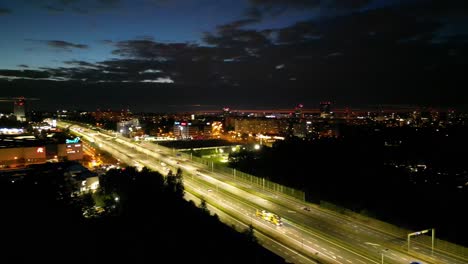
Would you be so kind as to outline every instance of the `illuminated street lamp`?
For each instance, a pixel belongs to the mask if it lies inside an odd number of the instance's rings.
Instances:
[[[254,147],[255,150],[259,150],[260,149],[260,145],[259,144],[255,144]]]

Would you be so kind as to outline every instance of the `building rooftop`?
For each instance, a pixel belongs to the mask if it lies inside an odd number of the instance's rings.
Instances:
[[[27,147],[33,147],[42,146],[50,144],[56,144],[62,141],[60,136],[55,134],[50,134],[44,138],[38,138],[31,134],[13,135],[0,135],[0,149],[3,148]]]

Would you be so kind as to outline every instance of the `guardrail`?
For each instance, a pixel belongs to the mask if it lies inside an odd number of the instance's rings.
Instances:
[[[207,169],[218,173],[223,173],[223,174],[231,177],[236,180],[240,180],[247,183],[255,185],[260,188],[265,189],[269,191],[281,193],[281,194],[293,197],[300,200],[305,201],[305,192],[270,181],[264,178],[259,177],[225,166],[213,163],[212,161],[185,153],[181,152],[177,152],[177,155],[204,165],[207,166]]]
[[[380,220],[370,217],[364,215],[326,201],[320,201],[320,207],[330,210],[334,211],[341,214],[346,215],[357,220],[377,229],[386,230],[390,233],[400,236],[405,239],[406,239],[408,233],[413,231],[408,230]],[[457,257],[468,258],[468,248],[440,239],[435,238],[435,250],[446,252]],[[430,236],[418,236],[414,243],[420,244],[430,248],[432,242]]]

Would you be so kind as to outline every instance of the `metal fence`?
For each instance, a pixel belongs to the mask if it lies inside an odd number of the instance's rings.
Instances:
[[[410,230],[396,226],[386,222],[381,221],[377,219],[370,217],[364,215],[334,204],[324,201],[320,201],[320,207],[342,214],[346,215],[350,217],[368,225],[374,228],[384,230],[389,232],[402,238],[406,239],[408,234],[414,232]],[[434,249],[448,252],[459,257],[468,258],[468,248],[460,245],[454,244],[450,242],[436,238]],[[426,235],[422,236],[417,236],[412,242],[422,244],[430,248],[432,243],[431,237]],[[436,237],[437,235],[437,229],[436,231]]]
[[[226,166],[215,164],[210,160],[202,158],[185,153],[179,152],[174,149],[166,148],[175,154],[183,158],[191,160],[206,166],[206,169],[214,172],[221,173],[236,180],[240,180],[247,183],[256,185],[269,191],[276,192],[293,197],[300,200],[305,201],[305,192],[270,181]],[[377,229],[382,229],[404,238],[413,231],[408,230],[350,210],[325,201],[320,201],[320,206],[338,213],[346,215]],[[435,244],[435,248],[464,258],[468,258],[468,248],[446,241],[436,238]],[[431,237],[427,236],[421,236],[413,242],[423,244],[429,247],[431,246]]]
[[[280,193],[300,200],[305,201],[305,192],[273,182],[268,180],[264,178],[259,177],[219,164],[215,164],[210,160],[202,158],[185,153],[177,152],[177,155],[181,156],[182,158],[189,159],[198,163],[205,165],[207,170],[218,173],[221,173],[226,176],[232,177],[233,179],[242,181],[251,184],[253,184],[268,191]]]

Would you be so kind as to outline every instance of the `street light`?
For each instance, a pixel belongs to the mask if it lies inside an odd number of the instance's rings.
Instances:
[[[381,253],[381,263],[384,264],[384,252],[388,251],[388,249],[384,249],[386,250],[382,250]]]

